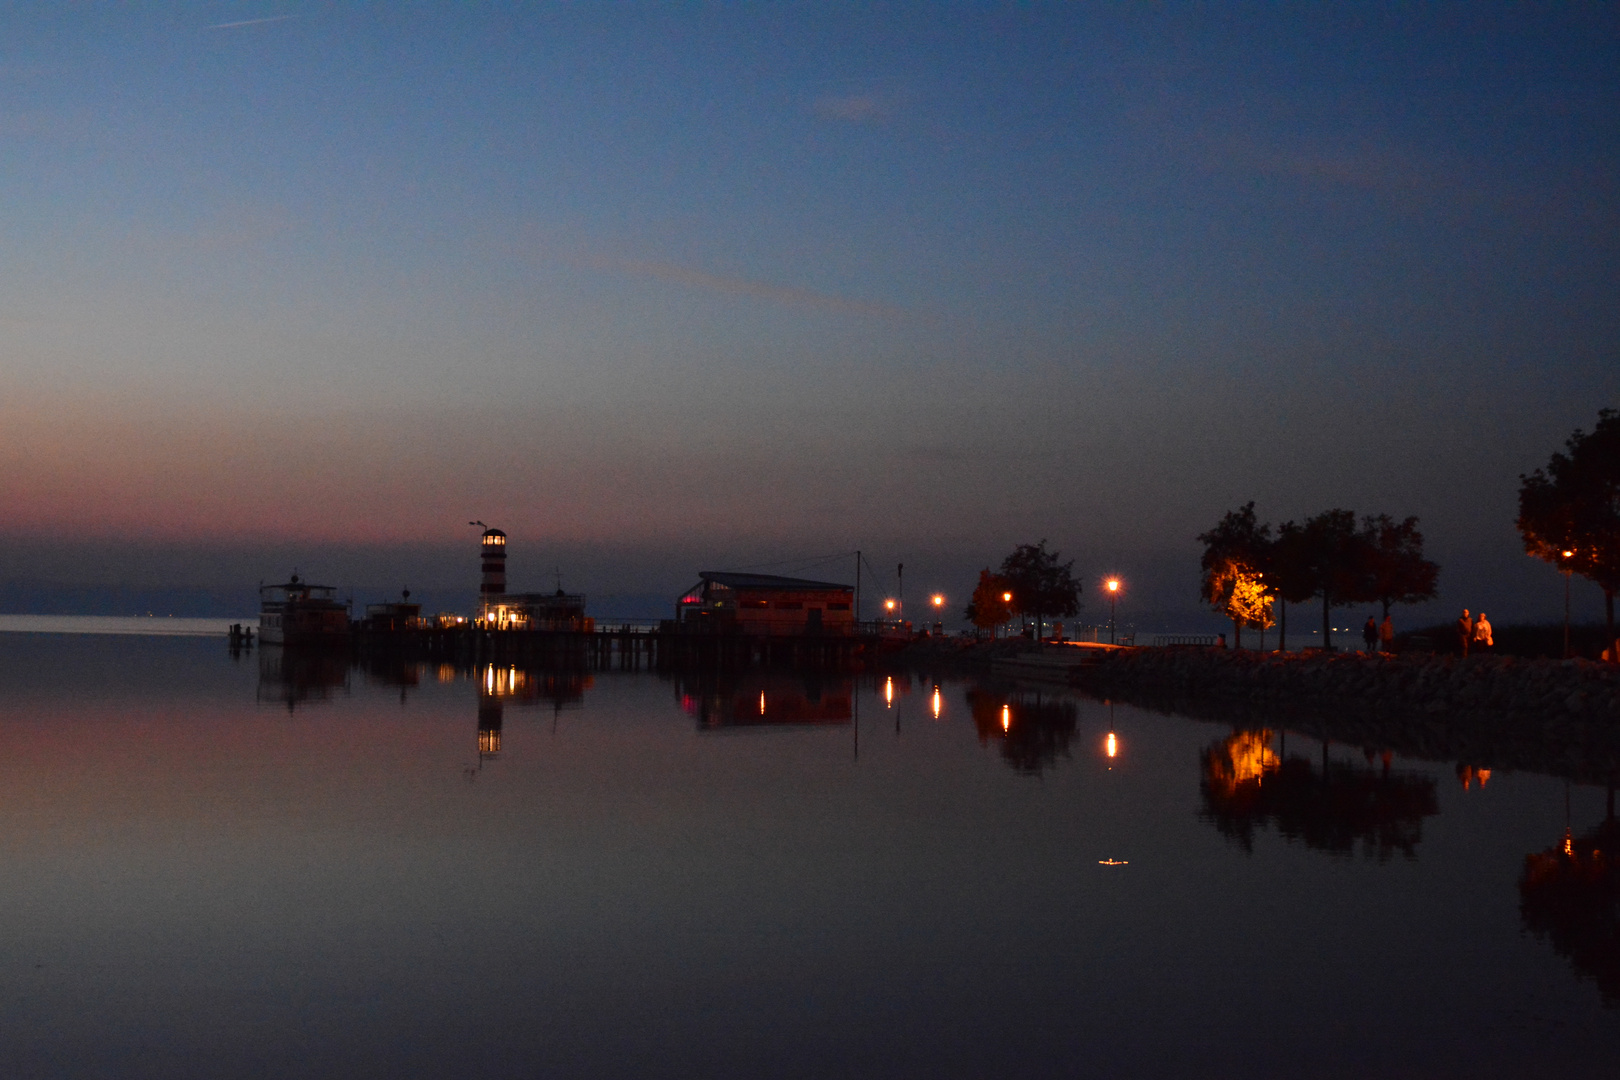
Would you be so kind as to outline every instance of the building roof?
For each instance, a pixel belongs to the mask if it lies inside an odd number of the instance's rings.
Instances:
[[[700,578],[704,581],[735,589],[766,589],[812,591],[853,591],[851,585],[763,574],[704,571],[700,571]]]

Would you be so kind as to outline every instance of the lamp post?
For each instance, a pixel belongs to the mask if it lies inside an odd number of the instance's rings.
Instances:
[[[1008,604],[1008,625],[1010,625],[1011,610],[1010,606],[1014,595],[1009,591],[1003,593],[1002,599],[1007,606]]]
[[[1566,580],[1565,601],[1564,638],[1563,658],[1567,660],[1571,657],[1570,636],[1570,584],[1572,569],[1570,561],[1575,554],[1575,550],[1564,550],[1562,554],[1563,562],[1563,572]]]
[[[935,628],[942,633],[942,618],[941,620],[942,609],[946,599],[943,594],[935,594],[932,596],[931,601],[935,610]]]
[[[1109,595],[1110,605],[1110,645],[1116,644],[1115,603],[1121,582],[1116,578],[1110,578],[1104,583]]]

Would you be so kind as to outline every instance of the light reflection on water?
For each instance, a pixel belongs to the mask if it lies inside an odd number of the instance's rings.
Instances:
[[[358,667],[252,652],[232,662],[218,641],[0,638],[0,910],[7,914],[0,961],[6,1075],[90,1076],[911,1075],[1257,1075],[1353,1075],[1604,1075],[1616,1030],[1613,896],[1603,793],[1554,779],[1456,769],[1273,731],[1241,731],[1010,685],[757,671],[675,677],[390,662]]]

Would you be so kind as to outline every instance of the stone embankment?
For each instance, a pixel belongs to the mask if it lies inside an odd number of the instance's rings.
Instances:
[[[1581,660],[1559,661],[1487,656],[1457,657],[1306,653],[1281,654],[1209,649],[1136,649],[1112,652],[1082,676],[1086,684],[1099,688],[1114,685],[1243,698],[1253,701],[1283,700],[1352,701],[1361,706],[1454,717],[1483,713],[1514,716],[1535,720],[1620,721],[1620,666]]]

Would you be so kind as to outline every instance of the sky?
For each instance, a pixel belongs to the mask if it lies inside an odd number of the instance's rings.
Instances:
[[[228,3],[12,5],[0,8],[0,608],[41,613],[153,606],[178,613],[251,614],[255,587],[294,568],[374,600],[405,585],[447,610],[472,604],[478,519],[511,533],[511,587],[584,589],[598,615],[664,615],[701,569],[762,569],[849,580],[860,548],[886,594],[902,561],[908,599],[941,590],[958,610],[981,567],[1041,538],[1074,560],[1094,618],[1104,574],[1121,574],[1132,619],[1167,628],[1197,623],[1197,534],[1251,498],[1263,520],[1299,519],[1332,507],[1418,518],[1442,571],[1440,599],[1408,620],[1483,608],[1497,619],[1561,619],[1564,582],[1524,556],[1513,525],[1518,480],[1620,398],[1620,10],[1612,5],[365,4],[234,0]],[[1601,612],[1597,588],[1575,582],[1577,618]]]

